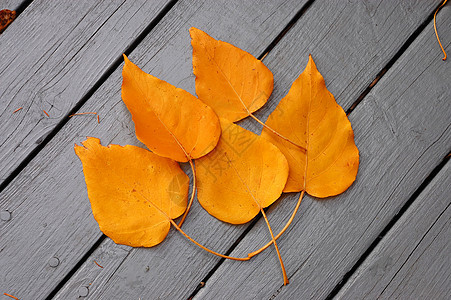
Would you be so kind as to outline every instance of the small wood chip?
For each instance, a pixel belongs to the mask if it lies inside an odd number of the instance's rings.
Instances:
[[[94,260],[94,263],[101,268],[102,268],[104,267],[99,264]]]
[[[76,113],[68,116],[71,117],[79,115],[83,115],[90,114],[97,115],[97,113],[95,112],[85,112],[81,113]]]
[[[9,294],[5,293],[4,294],[4,295],[10,297],[14,299],[19,300],[18,298]]]

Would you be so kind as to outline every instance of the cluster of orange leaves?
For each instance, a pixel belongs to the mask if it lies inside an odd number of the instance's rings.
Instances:
[[[93,214],[103,232],[117,243],[138,247],[150,247],[161,243],[167,235],[172,225],[186,237],[200,247],[219,256],[237,260],[248,260],[274,243],[281,265],[285,285],[288,280],[276,241],[291,223],[305,193],[321,198],[337,195],[346,190],[355,180],[359,163],[359,153],[354,141],[354,134],[347,116],[329,91],[311,56],[305,69],[264,124],[252,114],[266,103],[273,90],[273,74],[262,62],[246,52],[228,43],[216,40],[199,29],[191,28],[196,93],[198,97],[144,72],[124,55],[122,98],[133,118],[137,137],[150,151],[135,146],[101,145],[97,138],[89,138],[74,148],[82,163]],[[193,239],[180,228],[193,202],[196,191],[198,201],[207,212],[222,221],[234,224],[246,223],[262,212],[272,238],[266,246],[241,258],[225,256],[210,250]],[[295,211],[282,231],[274,235],[264,210],[278,199],[283,192],[301,192]],[[264,126],[260,136],[233,123],[250,116]],[[189,201],[189,179],[177,162],[190,162],[193,174],[193,186]],[[182,216],[178,224],[173,220]]]

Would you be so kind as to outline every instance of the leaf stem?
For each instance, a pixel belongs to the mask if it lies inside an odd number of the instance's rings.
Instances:
[[[306,148],[303,147],[292,141],[286,137],[279,133],[275,130],[271,128],[271,127],[264,123],[256,117],[246,108],[249,114],[249,116],[255,120],[264,127],[266,128],[279,137],[284,140],[299,148],[305,153],[306,153]]]
[[[262,207],[260,205],[260,210],[264,218],[270,233],[272,239],[271,243],[273,243],[275,247],[279,261],[281,266],[283,277],[284,285],[287,285],[289,282],[286,272],[280,253],[279,248],[278,246],[271,227],[268,220],[266,215]]]
[[[260,203],[254,196],[251,191],[249,186],[246,183],[239,173],[235,166],[233,165],[226,152],[224,152],[224,154],[228,162],[233,169],[243,185],[244,185],[247,190],[247,191],[258,206],[264,218],[270,233],[272,240],[272,244],[273,242],[277,253],[277,255],[281,266],[283,277],[284,285],[286,285],[289,283],[285,268],[282,260],[278,246],[274,237],[273,232],[263,208]],[[251,258],[248,254],[248,258],[250,259]]]
[[[442,59],[444,62],[447,58],[447,55],[442,45],[438,35],[436,24],[436,16],[439,10],[446,4],[447,0],[444,0],[444,1],[437,9],[434,14],[434,28],[437,39],[438,42],[441,49],[444,54],[444,57]]]
[[[208,252],[217,256],[228,259],[240,261],[246,261],[251,259],[251,257],[240,258],[224,255],[214,251],[202,245],[196,241],[183,231],[167,214],[150,200],[144,195],[139,191],[137,191],[139,194],[157,210],[168,219],[169,222],[183,235],[189,240],[199,247]],[[121,179],[125,185],[129,185],[122,179]]]
[[[286,230],[291,224],[299,208],[303,198],[305,192],[304,189],[301,193],[301,194],[294,210],[290,218],[284,227],[277,235],[274,239],[277,240]],[[252,257],[260,253],[273,244],[273,241],[271,241],[266,244],[266,245],[259,249],[255,251],[248,254],[248,257]]]
[[[240,261],[245,261],[250,260],[250,257],[241,258],[233,257],[221,254],[207,248],[196,241],[183,231],[173,220],[169,218],[169,220],[174,227],[183,235],[189,240],[196,245],[206,251],[217,256],[228,259]]]
[[[192,171],[193,180],[193,184],[191,197],[189,201],[188,205],[183,216],[178,225],[180,228],[184,222],[189,211],[191,207],[195,196],[196,190],[196,177],[195,170],[192,159],[190,157],[189,161]]]

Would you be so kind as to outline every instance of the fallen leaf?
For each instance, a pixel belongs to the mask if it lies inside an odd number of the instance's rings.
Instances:
[[[288,176],[288,164],[286,159],[278,148],[259,136],[238,126],[225,119],[221,119],[222,134],[217,146],[212,152],[196,161],[196,176],[198,183],[198,199],[203,208],[215,217],[225,222],[236,224],[243,224],[254,218],[260,211],[260,207],[268,207],[280,197]]]
[[[171,220],[182,215],[186,208],[189,183],[189,178],[181,169],[175,161],[161,157],[141,148],[128,145],[124,147],[117,145],[102,146],[98,138],[88,138],[81,146],[75,145],[75,151],[82,162],[89,197],[94,217],[98,223],[101,231],[111,238],[115,243],[138,247],[152,247],[162,242],[168,234],[171,224]]]
[[[286,156],[289,166],[289,176],[283,192],[301,192],[300,196],[291,216],[286,224],[273,240],[277,240],[286,230],[293,220],[299,208],[305,192],[313,196],[321,198],[337,195],[345,191],[355,180],[357,174],[359,162],[359,152],[355,144],[353,131],[350,123],[344,111],[336,102],[333,95],[327,90],[324,79],[317,69],[315,64],[310,54],[308,63],[304,71],[293,83],[288,94],[284,97],[266,122],[272,128],[306,149],[306,151],[283,139],[265,127],[261,135],[276,145]],[[263,247],[247,255],[252,257],[260,253],[271,245],[275,241],[270,241]]]
[[[224,118],[232,122],[235,122],[249,116],[275,134],[304,151],[302,147],[265,124],[252,114],[266,103],[273,89],[273,76],[271,72],[262,62],[246,52],[228,43],[214,39],[204,32],[196,28],[192,27],[190,33],[192,39],[193,55],[193,70],[196,77],[196,92],[200,100],[206,103],[213,108],[220,118]]]
[[[220,118],[224,118],[234,122],[245,118],[263,106],[271,94],[273,89],[273,76],[270,70],[259,60],[250,54],[228,43],[214,39],[204,32],[196,28],[192,27],[190,33],[192,39],[191,43],[193,48],[193,70],[196,77],[196,92],[199,98],[214,110]]]
[[[14,20],[16,16],[16,13],[17,12],[6,9],[2,9],[4,10],[0,10],[0,33],[2,33],[10,23]]]
[[[304,71],[293,83],[288,94],[281,100],[275,111],[271,114],[266,122],[269,126],[295,142],[305,148],[306,152],[281,139],[270,131],[264,128],[261,135],[277,146],[285,154],[290,168],[288,180],[283,192],[293,192],[304,191],[313,196],[321,198],[337,195],[345,191],[355,180],[359,163],[359,152],[355,144],[353,131],[350,123],[344,111],[336,102],[333,95],[327,90],[324,79],[319,72],[311,56],[309,56],[309,61]]]
[[[266,222],[280,262],[285,285],[288,284],[288,277],[272,230],[263,208],[269,206],[279,198],[285,185],[288,175],[288,164],[286,159],[279,149],[259,136],[238,126],[225,119],[220,119],[222,131],[221,137],[215,149],[205,156],[196,161],[198,188],[198,199],[200,204],[213,216],[223,221],[234,224],[240,224],[248,222],[261,212]]]
[[[161,156],[171,158],[177,161],[184,162],[201,157],[211,151],[217,143],[221,132],[218,118],[212,109],[197,98],[187,92],[153,76],[144,72],[134,64],[124,55],[125,64],[123,70],[122,99],[131,113],[135,124],[136,134],[139,140],[155,153]]]

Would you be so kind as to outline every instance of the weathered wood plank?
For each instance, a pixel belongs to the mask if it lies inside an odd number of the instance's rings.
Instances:
[[[1,0],[0,3],[0,10],[4,9],[15,10],[25,1],[23,0]]]
[[[43,0],[35,0],[27,8],[8,28],[0,37],[0,54],[2,58],[0,69],[0,126],[2,130],[0,137],[0,184],[12,172],[67,114],[100,77],[166,5],[168,0],[148,1],[88,1],[51,2]],[[12,113],[20,107],[24,108],[16,113]],[[49,114],[48,118],[44,110]]]
[[[215,259],[201,252],[173,233],[168,241],[154,249],[148,250],[134,249],[118,269],[108,270],[111,275],[111,279],[107,286],[95,286],[94,298],[104,299],[129,295],[136,297],[145,297],[150,295],[163,298],[181,298],[189,296],[188,285],[193,289],[206,274],[206,270]],[[352,98],[356,99],[358,95],[387,62],[390,57],[425,18],[434,7],[417,7],[418,11],[413,12],[414,17],[399,9],[403,7],[394,4],[389,7],[383,7],[372,22],[377,23],[391,15],[390,21],[385,26],[380,26],[379,33],[387,43],[386,47],[379,49],[377,45],[384,45],[383,39],[362,51],[350,48],[348,55],[355,58],[359,54],[360,69],[369,77],[358,77],[359,84],[355,83],[352,78],[335,85],[334,94],[347,89],[350,83],[355,86],[352,91]],[[221,250],[236,237],[236,232],[227,225],[218,224],[195,205],[184,228],[212,247]],[[283,51],[278,47],[264,60],[270,65],[273,58],[281,61],[280,56],[287,59],[286,65],[280,62],[272,67],[276,80],[275,100],[279,100],[285,91],[280,89],[278,77],[289,69],[292,77],[285,83],[287,87],[300,72],[299,61],[306,63],[307,53],[297,53],[297,68],[292,67],[294,59],[288,57],[297,51],[297,42],[304,46],[315,41],[313,36],[310,41],[297,38],[303,30],[303,26],[297,24],[290,40],[282,41]],[[157,55],[143,67],[147,71],[158,75],[171,82],[192,92],[194,88],[194,80],[189,66],[185,72],[184,66],[176,63],[168,51]],[[105,110],[117,117],[115,123],[122,119],[121,130],[130,132],[126,138],[122,132],[114,139],[121,143],[133,142],[133,125],[128,117],[124,119],[123,104],[118,104],[113,111]],[[313,22],[326,11],[330,14],[334,12],[339,12],[341,3],[337,3],[328,10],[327,4],[318,3],[308,10],[315,9],[307,20],[301,19],[300,24]],[[147,62],[146,53],[154,53],[150,42],[144,41],[133,55],[139,61]],[[336,71],[338,78],[325,77],[329,81],[339,80],[340,76],[346,75],[348,60],[338,60],[335,65],[340,72]],[[106,144],[113,134],[89,129],[86,135],[102,136]],[[104,100],[95,100],[96,104],[89,101],[83,110],[97,109]],[[279,283],[279,273],[277,260],[271,254],[275,271],[273,281]],[[362,26],[362,20],[367,21],[363,16],[347,24],[351,28]],[[339,52],[343,46],[334,39],[326,45]],[[259,263],[242,263],[252,268],[256,268],[258,272],[267,272]],[[119,98],[119,82],[115,91],[111,88],[102,93],[109,95],[115,94],[114,99]],[[363,38],[357,35],[349,35],[347,40],[341,43],[354,44],[353,36],[358,42]],[[399,32],[389,30],[395,21],[404,24]],[[227,287],[240,281],[234,278],[223,285]],[[332,16],[327,28],[336,28]],[[338,101],[349,103],[353,102],[343,96]],[[239,35],[235,35],[230,40],[242,42]],[[267,240],[266,231],[257,239]],[[151,266],[151,272],[145,272],[146,264]],[[230,277],[237,276],[237,272],[230,270]],[[342,28],[342,32],[336,35],[342,36],[348,28]],[[184,257],[180,254],[180,249],[189,254]],[[111,128],[118,128],[117,124],[108,123]],[[161,274],[178,274],[163,278]],[[189,53],[183,58],[190,63]],[[376,61],[372,58],[376,55],[381,57]],[[329,63],[334,62],[332,58],[328,58]],[[186,38],[185,45],[189,43],[189,38]],[[235,268],[240,263],[232,263]],[[346,19],[346,14],[341,13],[342,17]],[[182,74],[175,72],[180,68]],[[286,205],[292,207],[292,201]],[[127,278],[138,278],[129,281]],[[137,283],[131,286],[130,281]],[[291,54],[285,56],[285,51]],[[249,296],[254,291],[249,290]],[[330,70],[331,66],[324,66]],[[283,215],[287,215],[286,210]]]
[[[336,297],[338,299],[451,299],[451,294],[451,242],[449,238],[451,234],[451,209],[450,205],[451,183],[451,162],[448,162],[400,219],[380,242],[342,289]]]
[[[328,200],[315,200],[310,197],[305,199],[289,231],[280,239],[279,246],[291,283],[285,287],[281,286],[280,272],[274,250],[264,252],[248,264],[236,264],[226,261],[217,270],[198,294],[198,299],[214,299],[226,296],[232,299],[260,299],[264,298],[289,299],[324,299],[353,265],[436,165],[440,162],[450,149],[451,133],[450,115],[451,111],[451,88],[448,84],[451,70],[441,59],[441,50],[437,47],[432,22],[398,60],[350,116],[361,157],[360,170],[356,181],[345,194]],[[288,195],[268,211],[273,227],[281,228],[290,214],[298,195]],[[268,240],[266,224],[260,221],[244,239],[232,254],[246,253],[256,248],[260,243],[255,241]],[[437,25],[443,28],[450,28],[451,18],[442,17]],[[451,44],[451,32],[443,32],[446,48]],[[332,79],[324,72],[326,84]],[[443,14],[448,14],[451,8],[447,7]],[[230,289],[230,282],[235,282],[234,288]]]
[[[117,69],[82,110],[95,107],[102,119],[99,125],[92,115],[72,117],[68,123],[5,190],[0,197],[0,209],[12,212],[11,221],[0,223],[2,233],[0,239],[2,275],[0,279],[0,286],[20,298],[43,295],[65,276],[68,272],[101,235],[97,225],[92,216],[80,163],[73,150],[73,143],[83,141],[87,135],[100,137],[103,143],[137,144],[133,124],[120,96],[121,69]],[[191,25],[208,31],[217,37],[230,40],[232,35],[237,45],[257,55],[264,50],[304,3],[293,0],[263,5],[257,1],[234,2],[224,1],[181,1],[174,6],[147,38],[139,50],[133,52],[130,58],[146,70],[194,93],[194,81],[192,76],[190,39],[188,30]],[[156,294],[169,295],[178,298],[189,294],[191,289],[218,260],[193,246],[176,233],[171,232],[167,240],[155,249],[136,249],[129,255],[135,257],[135,262],[125,264],[120,260],[119,265],[129,268],[136,281],[128,285],[124,292],[115,294],[114,299],[127,299],[153,288]],[[235,240],[244,226],[227,226],[213,219],[196,205],[183,228],[197,239],[222,252],[229,247],[230,241]],[[110,278],[118,266],[108,263],[98,276],[106,276],[109,285],[118,278]],[[229,233],[231,237],[226,240],[211,235],[211,229],[217,227],[223,233]],[[46,262],[54,256],[59,258],[60,266],[51,269]],[[105,291],[95,291],[97,284],[90,285],[90,295],[95,299]],[[64,299],[67,294],[77,296],[78,290],[69,289],[57,298]],[[107,244],[99,250],[108,253],[117,251]],[[9,257],[23,257],[19,265]],[[163,271],[174,270],[162,277]],[[145,273],[147,265],[151,266],[151,270]],[[96,274],[91,275],[98,283]],[[192,222],[197,218],[203,222]],[[73,280],[67,286],[72,287]],[[87,260],[92,264],[93,259]]]
[[[98,286],[108,285],[111,275],[111,270],[116,270],[129,254],[132,247],[115,244],[111,239],[107,239],[102,245],[95,250],[88,260],[74,275],[70,281],[55,297],[55,299],[77,299],[77,297],[82,297],[86,295],[94,299],[95,294],[94,292]],[[130,284],[144,274],[150,271],[150,265],[144,267],[144,270],[140,270],[128,278]],[[101,266],[100,268],[97,264]]]

